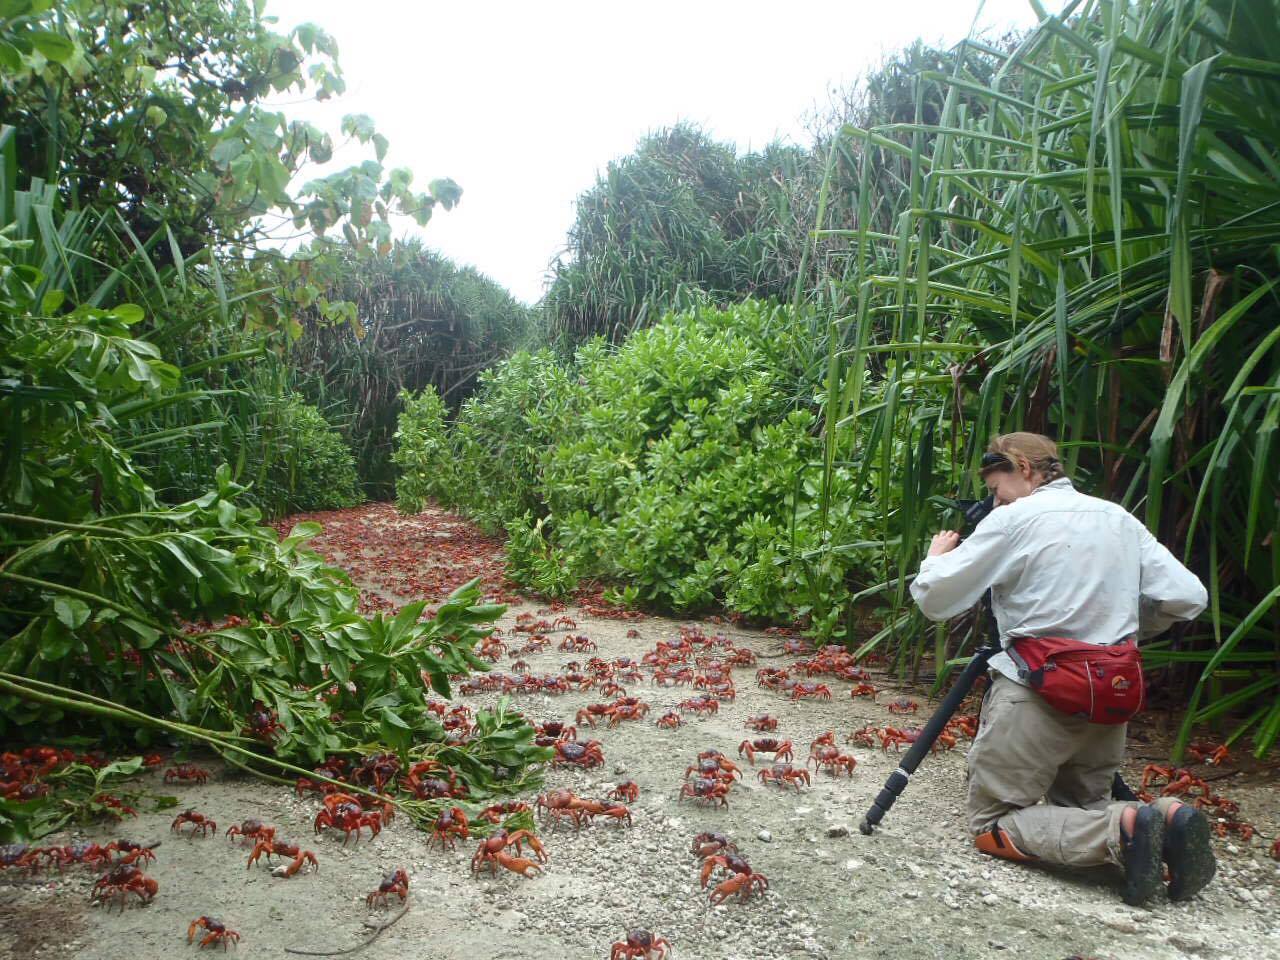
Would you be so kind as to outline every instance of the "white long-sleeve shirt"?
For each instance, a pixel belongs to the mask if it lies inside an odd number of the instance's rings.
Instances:
[[[1064,477],[1041,486],[1031,494],[992,511],[957,548],[945,554],[924,559],[909,589],[925,616],[936,622],[954,617],[974,605],[989,586],[992,590],[992,608],[1005,649],[1012,638],[1039,636],[1065,637],[1105,645],[1136,635],[1141,639],[1160,633],[1175,621],[1193,619],[1207,606],[1207,593],[1201,581],[1152,536],[1146,527],[1121,506],[1077,491]],[[1016,668],[1005,652],[991,659],[990,667],[1017,681]]]

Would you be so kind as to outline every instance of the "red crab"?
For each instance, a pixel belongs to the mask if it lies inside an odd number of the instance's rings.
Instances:
[[[498,829],[482,841],[471,861],[471,868],[473,873],[477,872],[487,864],[492,875],[498,866],[503,866],[516,872],[526,872],[511,865],[518,860],[505,854],[507,847],[514,847],[518,856],[522,853],[521,844],[527,842],[540,862],[547,863],[547,857],[543,848],[536,835],[528,830],[519,830],[509,833],[504,829]],[[508,862],[503,862],[504,857]]]
[[[721,806],[728,807],[727,797],[730,787],[728,782],[718,779],[699,778],[682,785],[679,796],[680,801],[687,798],[713,803],[718,800]]]
[[[121,864],[130,865],[135,863],[139,860],[148,861],[154,861],[156,857],[152,849],[141,845],[136,842],[123,839],[111,840],[104,848],[108,853],[115,852],[121,855],[117,862]]]
[[[743,778],[741,770],[727,758],[717,752],[715,755],[700,757],[696,765],[692,765],[686,768],[685,779],[692,773],[696,772],[700,777],[715,777],[730,780]]]
[[[890,713],[899,714],[904,714],[909,712],[913,714],[917,712],[919,704],[913,700],[905,698],[899,698],[888,704],[887,708]]]
[[[745,722],[745,725],[757,732],[770,732],[776,730],[779,722],[777,718],[766,713],[753,717],[748,718]]]
[[[485,820],[494,825],[500,824],[506,817],[525,812],[529,812],[531,808],[526,803],[514,801],[490,805],[480,813],[480,818]]]
[[[227,829],[225,835],[229,838],[237,836],[255,841],[264,840],[270,841],[274,836],[276,828],[264,824],[258,819],[246,819],[237,825],[233,825]]]
[[[632,960],[637,957],[643,960],[652,960],[652,954],[656,951],[658,960],[663,960],[672,948],[670,943],[665,938],[657,937],[650,931],[638,928],[627,931],[625,941],[613,942],[609,960]]]
[[[862,728],[851,733],[846,739],[847,742],[867,747],[874,747],[876,735],[878,731],[874,724],[868,724]]]
[[[559,741],[553,745],[556,752],[555,762],[573,764],[589,768],[603,765],[605,761],[601,743],[592,739],[584,744],[575,742]]]
[[[535,725],[536,742],[538,746],[550,746],[555,740],[577,740],[577,728],[560,721],[547,721],[543,723]]]
[[[171,832],[181,832],[181,826],[185,824],[192,824],[194,828],[189,835],[193,837],[198,830],[203,838],[210,832],[216,834],[217,826],[216,822],[189,808],[175,818],[171,825]]]
[[[745,740],[740,743],[738,750],[739,756],[746,755],[750,763],[754,766],[754,756],[756,752],[773,753],[775,761],[792,759],[793,755],[792,744],[790,740],[779,740],[771,738],[763,738],[752,740]]]
[[[402,902],[406,900],[409,881],[408,872],[401,867],[385,875],[378,888],[368,894],[366,898],[366,903],[369,908],[373,907],[375,900],[380,900],[383,906],[387,906],[387,899],[389,895],[396,894]]]
[[[6,869],[11,868],[37,870],[41,856],[51,856],[51,849],[32,847],[24,843],[15,843],[0,846],[0,869]],[[105,861],[106,857],[101,858]]]
[[[581,801],[568,789],[557,789],[537,797],[536,806],[540,817],[551,816],[557,825],[564,818],[572,819],[577,830],[580,826],[583,814],[578,805]]]
[[[611,717],[616,708],[614,704],[597,703],[590,704],[579,710],[575,716],[575,723],[579,725],[586,724],[592,727],[596,726],[596,721],[605,717]]]
[[[251,853],[247,865],[249,869],[265,853],[269,862],[272,855],[295,858],[287,867],[281,866],[274,871],[278,876],[291,877],[304,868],[304,864],[308,864],[318,871],[318,862],[312,851],[300,850],[299,846],[285,840],[259,840]]]
[[[607,816],[620,823],[625,819],[628,826],[632,825],[631,813],[626,806],[616,802],[608,803],[599,800],[589,799],[577,800],[577,806],[589,820],[595,816]]]
[[[92,798],[94,802],[104,807],[104,812],[118,821],[125,816],[137,816],[137,811],[133,808],[124,804],[122,800],[109,794],[99,794]]]
[[[878,696],[879,690],[868,683],[858,683],[851,689],[850,696],[855,699],[864,696],[874,699]]]
[[[632,697],[625,697],[618,700],[613,704],[610,714],[609,727],[615,727],[625,720],[640,720],[649,712],[649,705]]]
[[[1188,746],[1187,753],[1193,761],[1206,763],[1210,765],[1218,765],[1230,758],[1230,752],[1226,746],[1206,741],[1197,741]]]
[[[704,861],[700,877],[702,887],[705,888],[716,867],[720,867],[731,873],[731,877],[714,888],[710,895],[710,900],[713,905],[721,902],[737,892],[741,902],[750,898],[753,887],[758,888],[762,894],[768,887],[768,880],[764,875],[754,872],[746,860],[737,854],[711,856]]]
[[[559,644],[558,650],[568,652],[593,652],[598,649],[597,644],[588,637],[580,635],[569,635]]]
[[[393,754],[383,752],[364,756],[352,775],[353,781],[357,784],[371,787],[378,792],[398,774],[401,766],[398,758]]]
[[[154,898],[159,888],[156,881],[146,876],[138,867],[126,863],[116,866],[94,884],[91,894],[91,903],[107,901],[109,911],[111,900],[116,897],[120,898],[121,913],[124,909],[126,897],[129,892],[135,893],[143,903],[148,903]]]
[[[668,686],[694,683],[695,678],[692,670],[688,668],[671,669],[660,668],[654,672],[653,679],[654,684],[660,686]]]
[[[772,768],[759,771],[758,777],[762,783],[775,783],[784,788],[790,783],[799,791],[801,781],[807,786],[811,785],[811,779],[807,770],[793,768],[791,764],[775,764]]]
[[[277,712],[269,709],[260,701],[255,701],[246,717],[246,724],[242,731],[243,735],[256,738],[270,743],[274,741],[282,727],[278,720]]]
[[[1239,835],[1242,841],[1247,842],[1253,837],[1256,829],[1251,823],[1231,820],[1221,820],[1214,824],[1214,833],[1221,838],[1226,838],[1231,832]]]
[[[800,682],[793,687],[791,699],[796,700],[807,697],[831,700],[832,695],[830,690],[825,684],[805,682]]]
[[[465,782],[459,782],[455,771],[446,767],[447,780],[432,776],[420,778],[412,775],[402,779],[402,784],[419,800],[435,799],[451,799],[467,796],[468,788]]]
[[[826,768],[830,774],[837,775],[843,770],[851,777],[857,764],[856,759],[849,755],[842,754],[836,746],[823,745],[814,750],[809,758],[815,765],[815,769]]]
[[[439,840],[442,850],[447,843],[450,849],[454,848],[455,838],[470,839],[469,825],[465,813],[461,808],[454,806],[441,811],[433,828],[432,834],[427,843],[428,850],[434,840]]]
[[[737,853],[737,847],[726,835],[714,832],[703,832],[696,835],[692,840],[691,852],[702,859],[712,856],[725,853]]]
[[[315,833],[319,834],[326,827],[344,831],[344,846],[354,832],[358,844],[361,829],[367,826],[371,831],[371,837],[376,836],[380,833],[382,825],[381,813],[376,812],[366,813],[358,801],[352,796],[345,794],[332,794],[324,799],[322,809],[318,812],[313,825]]]
[[[908,731],[886,726],[875,731],[881,742],[882,750],[887,751],[889,745],[894,745],[896,751],[899,745],[911,745],[918,739],[919,732],[914,730]]]
[[[781,683],[790,679],[790,676],[787,670],[778,668],[762,668],[757,671],[756,677],[758,685],[767,689],[776,689]]]
[[[665,729],[677,729],[682,725],[683,721],[679,714],[673,711],[669,711],[657,720],[656,726]]]
[[[690,711],[700,715],[711,713],[717,713],[719,708],[719,701],[712,697],[704,695],[680,702],[676,707],[682,711]]]
[[[51,861],[55,861],[60,869],[68,864],[106,864],[111,862],[111,855],[113,851],[96,843],[81,842],[60,847],[53,847],[43,851]],[[0,854],[0,866],[5,866],[4,859]]]
[[[627,780],[620,783],[607,795],[609,799],[613,799],[630,803],[635,803],[639,796],[639,787],[633,780]]]
[[[202,785],[206,783],[209,777],[209,773],[201,768],[188,763],[183,763],[174,768],[166,769],[163,776],[164,782],[169,784],[175,781],[192,782]]]
[[[227,928],[225,924],[219,919],[206,916],[202,916],[191,922],[188,931],[188,944],[193,942],[198,930],[209,931],[199,942],[200,949],[210,945],[222,944],[225,950],[229,942],[238,943],[241,935],[236,931]]]

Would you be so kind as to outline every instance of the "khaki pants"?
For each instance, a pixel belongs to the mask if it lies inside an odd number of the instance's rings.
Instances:
[[[1120,814],[1135,803],[1110,802],[1111,783],[1124,755],[1126,725],[1095,725],[1057,711],[1030,689],[998,674],[983,705],[979,732],[968,754],[968,816],[970,832],[976,836],[997,822],[1021,851],[1050,863],[1078,866],[1120,864]]]

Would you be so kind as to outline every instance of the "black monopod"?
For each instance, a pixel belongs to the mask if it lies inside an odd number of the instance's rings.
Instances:
[[[889,777],[866,813],[859,827],[861,834],[870,835],[905,789],[912,775],[930,751],[934,743],[979,678],[986,672],[989,660],[1001,650],[998,628],[991,610],[991,595],[988,589],[980,600],[988,625],[987,641],[977,650],[938,707],[921,730],[912,746],[902,757],[898,767]],[[990,495],[982,500],[947,500],[947,505],[960,511],[969,525],[974,526],[994,509],[994,497]],[[1115,800],[1136,800],[1136,797],[1117,772],[1112,784],[1112,795]]]

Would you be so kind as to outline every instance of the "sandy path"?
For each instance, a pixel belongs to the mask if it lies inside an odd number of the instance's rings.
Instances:
[[[384,871],[403,865],[411,872],[410,912],[359,956],[385,958],[603,958],[628,927],[647,927],[671,940],[676,956],[706,958],[859,957],[982,958],[1001,955],[1038,958],[1280,957],[1280,926],[1275,912],[1280,865],[1264,857],[1266,842],[1220,844],[1221,878],[1193,903],[1124,907],[1109,872],[1053,872],[982,858],[969,846],[962,821],[963,749],[929,759],[875,837],[861,837],[855,824],[895,764],[892,754],[848,746],[859,763],[852,780],[818,776],[810,790],[783,792],[748,777],[730,793],[728,809],[706,809],[675,801],[682,774],[699,749],[715,747],[735,757],[745,717],[767,711],[780,718],[778,735],[794,741],[801,762],[817,733],[891,721],[883,705],[848,698],[849,684],[829,681],[834,700],[795,704],[755,686],[752,669],[736,670],[739,696],[715,716],[669,732],[652,721],[691,693],[688,688],[661,688],[646,682],[630,690],[652,704],[648,720],[590,734],[603,742],[607,765],[593,772],[552,768],[546,784],[598,796],[624,777],[641,785],[631,830],[600,821],[577,834],[569,828],[544,833],[550,864],[536,879],[472,877],[467,864],[475,844],[460,844],[456,852],[426,851],[425,837],[400,820],[358,848],[310,831],[316,803],[219,767],[208,785],[168,790],[226,826],[250,815],[265,819],[318,855],[321,870],[286,881],[244,866],[247,852],[223,839],[179,840],[168,834],[173,813],[144,813],[122,833],[137,840],[164,840],[151,873],[162,887],[153,905],[111,913],[85,906],[94,873],[83,871],[30,884],[0,874],[0,956],[147,960],[195,951],[184,940],[188,922],[202,914],[218,915],[243,935],[240,957],[284,957],[285,945],[324,950],[352,947],[391,911],[368,913],[362,900]],[[365,561],[376,553],[373,534],[388,533],[401,553],[357,578],[391,604],[421,594],[395,588],[466,580],[467,561],[438,557],[443,515],[398,519],[383,508],[367,508],[359,525],[323,547],[339,558],[357,544]],[[728,833],[771,886],[765,896],[712,908],[699,885],[688,841],[702,829]],[[608,658],[638,654],[677,634],[681,622],[654,617],[631,623],[594,618],[573,607],[567,612]],[[1266,837],[1275,838],[1280,804],[1274,772],[1254,768],[1219,784]],[[521,698],[521,707],[534,719],[571,718],[592,694]],[[767,665],[785,665],[778,640],[762,633],[702,624],[754,650]],[[1137,730],[1128,775],[1137,780],[1145,757],[1162,753],[1159,731],[1148,724]],[[526,658],[535,673],[558,671],[566,660],[589,657],[557,652],[552,648]],[[537,605],[516,604],[499,623],[509,632],[516,615]],[[92,840],[119,834],[98,830]]]

